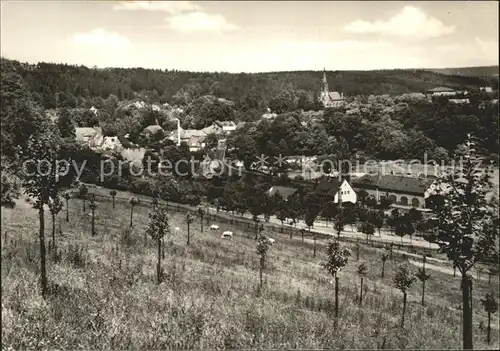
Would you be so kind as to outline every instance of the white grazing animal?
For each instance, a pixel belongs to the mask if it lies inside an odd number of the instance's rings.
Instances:
[[[213,223],[210,227],[210,230],[218,230],[219,228],[219,226],[214,224]]]
[[[233,233],[230,231],[226,231],[222,234],[221,238],[224,239],[232,238],[233,237]]]
[[[274,244],[275,240],[276,239],[270,238],[268,238],[269,244],[272,245]]]
[[[181,229],[179,227],[175,227],[175,230],[178,231]]]

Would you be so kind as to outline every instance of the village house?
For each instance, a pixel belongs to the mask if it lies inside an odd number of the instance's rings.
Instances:
[[[447,87],[440,86],[442,87],[437,87],[426,91],[427,95],[434,96],[453,96],[457,94],[458,92],[454,89]]]
[[[324,70],[322,81],[322,89],[320,93],[320,100],[325,107],[340,107],[344,106],[345,102],[343,94],[335,91],[330,92],[326,76],[326,71]]]
[[[75,130],[75,138],[78,143],[87,145],[91,148],[101,145],[104,139],[102,131],[102,128],[98,127],[90,128],[92,127],[76,127]]]
[[[222,129],[222,132],[225,134],[229,134],[232,132],[236,130],[237,126],[235,122],[233,121],[216,121],[215,120],[214,125]]]
[[[357,202],[357,194],[347,179],[338,180],[338,177],[322,177],[318,182],[315,188],[315,192],[325,195],[325,194],[332,197],[334,203],[339,203],[339,196],[342,203],[346,203],[348,202],[354,204]]]
[[[267,194],[271,197],[275,195],[275,194],[279,194],[285,201],[287,201],[289,197],[297,193],[298,189],[289,187],[279,186],[272,186],[267,192]]]
[[[426,191],[435,180],[428,178],[420,178],[403,175],[383,174],[377,173],[375,174],[367,174],[358,179],[352,181],[354,189],[358,191],[364,190],[379,202],[384,198],[387,197],[397,206],[404,208],[414,207],[418,209],[422,209],[426,207],[426,200],[429,196]]]
[[[492,93],[493,91],[494,90],[490,87],[480,87],[480,89],[479,87],[480,91],[483,91],[487,93]]]
[[[187,143],[188,147],[191,152],[199,151],[206,146],[205,140],[207,135],[204,130],[188,129],[182,129],[178,124],[178,130],[172,131],[168,137],[169,140],[171,140],[178,145],[182,143]]]
[[[121,152],[124,148],[124,147],[119,137],[115,136],[104,136],[101,127],[89,128],[83,127],[75,128],[75,137],[77,142],[83,145],[87,145],[91,149],[97,152]]]
[[[263,119],[275,119],[273,118],[277,117],[277,114],[276,113],[272,113],[270,108],[267,108],[266,112],[260,117]]]

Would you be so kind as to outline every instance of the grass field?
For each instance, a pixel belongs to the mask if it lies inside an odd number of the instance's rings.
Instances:
[[[324,244],[319,243],[317,257],[313,258],[312,244],[277,233],[266,233],[277,240],[271,248],[265,274],[265,288],[261,296],[257,296],[258,278],[258,259],[253,233],[227,223],[219,223],[221,231],[200,231],[199,217],[191,226],[192,238],[190,247],[186,246],[185,213],[172,212],[170,218],[171,234],[165,239],[164,282],[157,286],[155,277],[156,248],[152,239],[144,237],[148,208],[139,204],[134,211],[134,229],[128,233],[130,206],[118,201],[114,210],[110,201],[99,202],[96,212],[97,236],[91,237],[89,213],[83,215],[81,200],[71,199],[70,204],[70,222],[66,224],[64,209],[59,215],[62,232],[57,238],[60,256],[48,261],[48,277],[53,290],[45,301],[41,298],[38,287],[39,265],[37,232],[38,228],[37,212],[22,200],[15,209],[2,209],[2,335],[3,349],[152,349],[331,348],[366,349],[426,348],[441,349],[461,348],[460,278],[440,271],[429,271],[432,275],[427,284],[425,308],[420,305],[421,286],[418,280],[411,289],[404,331],[399,326],[402,307],[402,294],[391,286],[395,267],[404,260],[399,254],[386,263],[385,278],[380,278],[381,265],[380,250],[362,247],[358,263],[354,255],[340,275],[340,317],[338,328],[334,328],[333,305],[333,286],[330,278],[318,263],[324,259]],[[480,322],[487,323],[479,301],[483,294],[494,289],[498,298],[498,281],[495,277],[490,286],[484,279],[474,281],[474,315],[475,349],[498,349],[498,322],[493,321],[492,344],[486,345],[484,332],[479,327]],[[358,305],[359,281],[356,270],[360,262],[366,262],[369,269],[365,282],[366,290],[362,307]],[[219,239],[221,232],[230,229],[236,234],[232,241]],[[51,232],[51,219],[47,214],[46,226],[47,242]]]

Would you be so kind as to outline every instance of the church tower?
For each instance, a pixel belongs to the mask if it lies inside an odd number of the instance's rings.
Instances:
[[[326,107],[330,105],[330,100],[329,89],[327,80],[326,75],[326,71],[324,67],[324,69],[322,81],[322,87],[320,95],[320,99],[324,106]]]
[[[324,69],[322,81],[322,92],[326,94],[328,94],[329,90],[328,84],[326,76],[326,70]]]

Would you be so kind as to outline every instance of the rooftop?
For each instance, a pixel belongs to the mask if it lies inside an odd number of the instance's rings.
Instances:
[[[285,199],[294,194],[299,189],[286,187],[280,186],[272,186],[268,191],[269,196],[273,196],[277,193],[279,193],[282,198]]]
[[[372,187],[377,187],[381,190],[400,192],[405,192],[423,194],[428,187],[433,183],[434,179],[411,177],[403,175],[389,175],[367,174],[358,179],[354,179],[352,182],[355,187],[361,187],[365,186]]]

